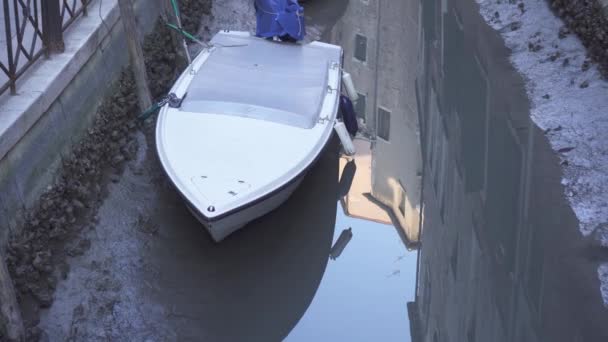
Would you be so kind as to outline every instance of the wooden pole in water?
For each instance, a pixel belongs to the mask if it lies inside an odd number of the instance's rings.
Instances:
[[[121,20],[123,24],[127,41],[129,52],[131,65],[135,78],[140,109],[141,111],[145,110],[151,106],[152,102],[147,80],[146,71],[142,48],[140,44],[139,36],[137,31],[135,15],[134,14],[132,0],[118,0],[119,7],[121,15]]]
[[[0,253],[0,329],[4,329],[3,333],[6,334],[9,341],[25,341],[25,336],[22,318],[16,297],[12,281],[3,257]]]

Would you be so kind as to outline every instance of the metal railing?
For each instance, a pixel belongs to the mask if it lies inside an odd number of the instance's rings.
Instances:
[[[72,1],[66,0],[62,0],[61,15],[61,19],[63,24],[62,27],[64,31],[81,13],[83,16],[87,16],[87,6],[92,0],[70,0]]]
[[[3,0],[0,9],[0,49],[0,95],[10,88],[10,94],[16,94],[16,82],[34,62],[44,55],[48,57],[52,53],[59,53],[64,52],[63,33],[76,18],[81,15],[87,15],[87,7],[92,0]]]

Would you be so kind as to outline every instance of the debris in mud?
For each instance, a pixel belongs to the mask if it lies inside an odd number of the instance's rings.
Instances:
[[[70,247],[68,247],[66,253],[70,256],[78,256],[83,254],[90,248],[91,244],[90,240],[86,239],[81,239],[78,243]]]
[[[581,68],[581,69],[583,72],[589,70],[589,69],[591,65],[590,61],[589,60],[585,60],[582,65]]]
[[[562,27],[561,27],[559,31],[558,36],[560,39],[564,39],[567,35],[571,33],[571,32],[568,27],[564,26]]]
[[[579,86],[580,88],[585,89],[583,88],[588,88],[589,86],[589,81],[586,80],[582,82]]]
[[[61,277],[61,279],[67,279],[69,272],[70,268],[69,264],[66,263],[68,262],[64,262],[58,265],[58,267],[59,273]]]
[[[148,217],[140,216],[137,220],[136,224],[135,225],[140,232],[150,235],[157,235],[159,230],[159,228],[157,224],[150,219],[152,218]]]
[[[575,147],[564,147],[566,148],[561,148],[556,151],[559,153],[567,153],[573,150],[574,150]]]
[[[551,132],[558,132],[562,130],[564,128],[560,125],[556,126],[558,127],[552,128],[548,128],[544,130],[544,134],[547,134]]]
[[[518,21],[516,21],[510,24],[511,31],[515,31],[520,29],[522,25],[522,23]]]
[[[521,14],[524,14],[525,12],[525,4],[522,2],[521,1],[518,5],[519,11],[520,9]]]
[[[542,50],[543,46],[539,43],[541,42],[529,42],[528,45],[528,49],[533,52],[537,52],[541,50]]]
[[[537,52],[543,49],[542,40],[542,38],[540,32],[536,32],[535,34],[530,37],[530,41],[528,43],[528,49],[533,52]]]
[[[561,57],[561,53],[559,51],[555,51],[557,52],[552,53],[549,58],[550,61],[554,62]]]

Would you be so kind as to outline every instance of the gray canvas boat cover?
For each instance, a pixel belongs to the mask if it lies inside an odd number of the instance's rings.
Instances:
[[[312,128],[317,122],[324,98],[327,93],[327,80],[329,67],[333,63],[339,63],[341,58],[341,48],[328,45],[279,43],[251,36],[242,36],[219,32],[210,43],[216,47],[194,77],[182,106],[183,111],[240,116],[275,122],[305,128]]]

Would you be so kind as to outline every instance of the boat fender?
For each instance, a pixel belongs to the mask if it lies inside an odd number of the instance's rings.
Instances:
[[[358,100],[359,97],[353,82],[351,75],[347,72],[343,72],[342,77],[342,81],[346,90],[347,93],[350,100],[354,102]]]
[[[340,103],[339,107],[340,115],[344,123],[349,134],[353,136],[358,132],[359,126],[358,128],[357,114],[354,109],[353,105],[351,101],[347,96],[341,95],[340,98]]]
[[[351,156],[355,154],[356,152],[354,144],[343,122],[341,121],[336,121],[334,128],[339,137],[345,152],[345,154]]]

